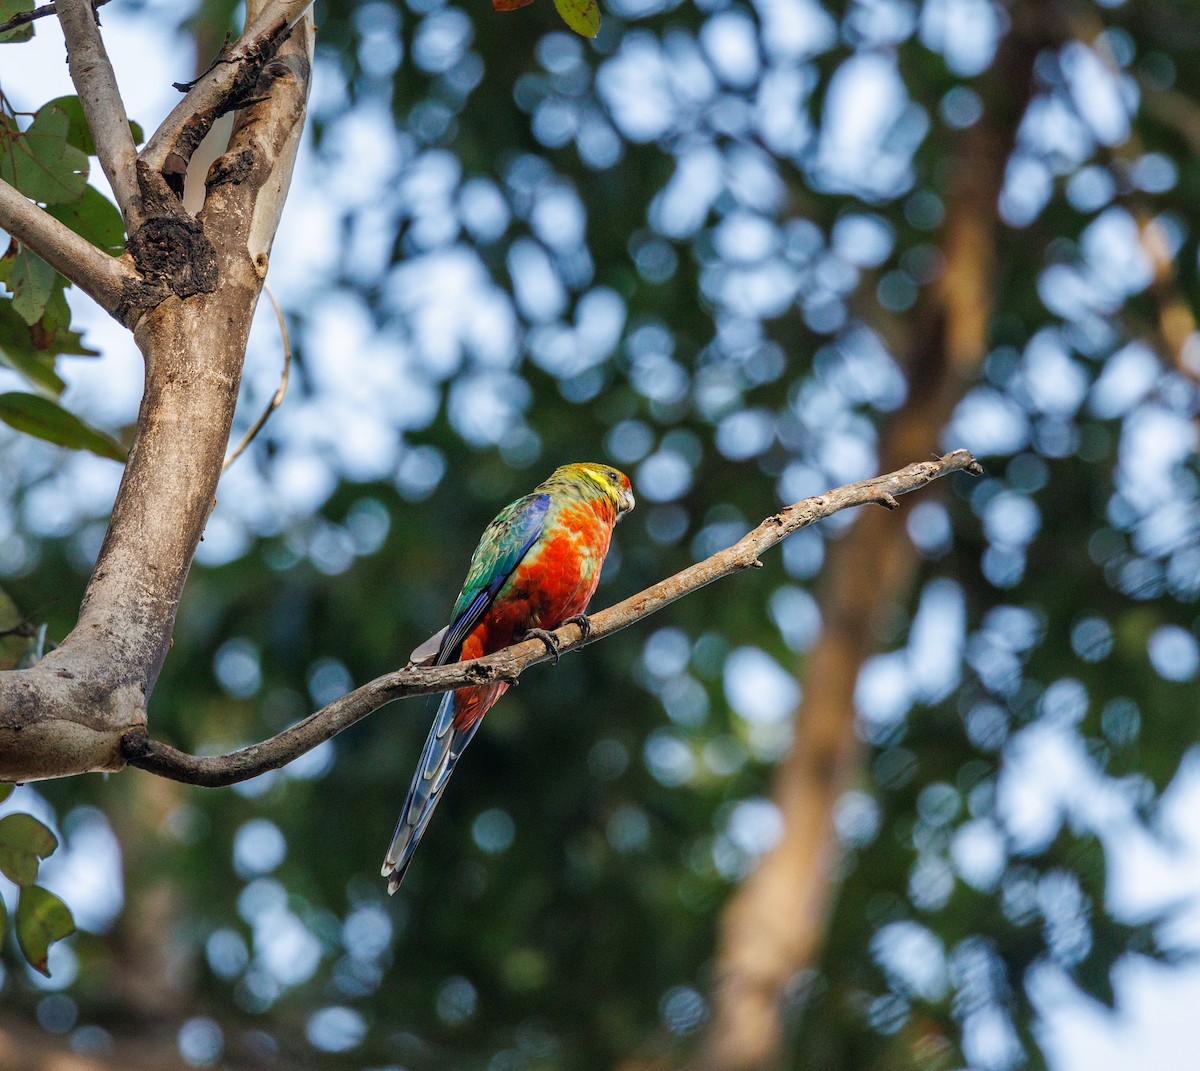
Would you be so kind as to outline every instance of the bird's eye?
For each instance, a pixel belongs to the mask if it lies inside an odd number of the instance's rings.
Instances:
[[[607,474],[608,478],[614,482],[619,482],[620,477],[618,473],[613,470],[609,470]]]

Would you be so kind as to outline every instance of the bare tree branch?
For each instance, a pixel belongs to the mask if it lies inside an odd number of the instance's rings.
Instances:
[[[231,48],[224,50],[210,69],[200,77],[151,137],[140,155],[140,163],[147,172],[177,179],[180,189],[191,155],[218,116],[247,101],[262,69],[280,42],[311,6],[313,0],[268,0]]]
[[[171,779],[208,787],[222,787],[285,765],[393,700],[440,692],[467,685],[516,681],[525,669],[553,657],[541,640],[527,640],[482,658],[439,667],[409,666],[377,678],[342,697],[270,739],[226,755],[193,756],[149,738],[142,726],[127,732],[122,743],[122,755],[128,764]],[[760,555],[794,532],[843,509],[874,503],[895,509],[897,496],[913,491],[953,472],[982,473],[981,467],[967,450],[957,450],[940,459],[913,464],[887,475],[847,485],[787,507],[765,521],[732,546],[590,617],[591,627],[587,637],[576,623],[562,626],[554,634],[563,652],[601,640],[720,578],[761,565]]]
[[[42,18],[57,14],[57,4],[55,0],[51,0],[51,2],[26,12],[19,12],[6,21],[0,24],[0,35]],[[93,8],[98,8],[110,2],[110,0],[94,0]]]
[[[57,0],[58,15],[66,41],[70,74],[95,144],[98,158],[111,187],[129,232],[133,232],[141,221],[142,202],[136,177],[137,154],[124,104],[100,33],[97,19],[91,0]]]
[[[0,179],[0,227],[40,257],[61,274],[87,293],[109,313],[120,319],[127,292],[142,283],[141,278],[121,261],[108,255],[37,206],[11,185]]]

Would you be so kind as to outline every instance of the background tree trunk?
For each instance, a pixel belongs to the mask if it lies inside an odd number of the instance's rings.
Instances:
[[[729,900],[722,917],[715,965],[713,1017],[699,1065],[712,1071],[760,1071],[780,1064],[785,1035],[784,1002],[794,977],[817,960],[836,889],[840,850],[831,815],[841,791],[863,777],[864,748],[855,731],[854,689],[864,660],[877,649],[880,626],[911,597],[919,555],[897,518],[865,510],[846,534],[830,546],[819,599],[824,627],[804,665],[804,696],[794,716],[794,744],[775,774],[772,796],[783,817],[783,836]],[[998,200],[1019,123],[1033,91],[1033,63],[1043,40],[1040,18],[1018,9],[993,68],[993,94],[1003,100],[960,136],[940,245],[943,262],[941,276],[924,291],[909,344],[907,401],[883,429],[879,462],[885,469],[899,457],[922,457],[938,450],[941,431],[986,356],[1000,229]]]

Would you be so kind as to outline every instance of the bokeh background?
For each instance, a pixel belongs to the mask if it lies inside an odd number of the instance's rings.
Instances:
[[[707,588],[635,628],[523,678],[475,740],[399,895],[387,899],[377,869],[433,710],[421,699],[393,705],[279,772],[221,792],[182,787],[135,771],[23,787],[6,804],[50,821],[64,842],[42,874],[74,910],[81,933],[53,949],[50,980],[32,974],[5,940],[0,990],[0,1067],[644,1069],[684,1065],[844,1069],[1195,1068],[1200,876],[1198,407],[1196,202],[1200,196],[1200,27],[1190,0],[698,0],[608,0],[595,42],[568,33],[547,0],[510,15],[445,0],[321,2],[310,124],[270,271],[297,353],[288,400],[222,484],[151,710],[154,735],[196,752],[257,741],[403,659],[446,620],[478,534],[497,509],[567,460],[606,459],[630,472],[640,506],[621,526],[595,602],[610,603],[733,541],[782,503],[958,446],[974,450],[988,470],[911,495],[896,514],[856,511],[795,535],[757,571]],[[56,638],[70,629],[120,473],[117,464],[0,432],[0,585]],[[101,15],[130,114],[151,129],[242,16],[231,4],[115,1]],[[140,359],[124,332],[74,294],[74,314],[102,359],[64,359],[68,408],[126,435],[141,391]],[[20,107],[69,91],[58,27],[44,20],[33,43],[3,47],[0,87]],[[267,308],[253,333],[236,433],[253,421],[279,382],[280,338]]]

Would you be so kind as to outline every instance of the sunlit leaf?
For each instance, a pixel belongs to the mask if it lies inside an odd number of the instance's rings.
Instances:
[[[6,22],[16,15],[31,12],[34,7],[34,0],[0,0],[0,24]],[[32,37],[34,29],[33,23],[29,22],[17,27],[0,35],[0,43],[10,43],[26,41]]]
[[[53,401],[36,395],[19,392],[0,393],[0,419],[17,430],[65,447],[87,450],[100,456],[123,462],[126,456],[124,448],[110,437],[88,425]]]
[[[26,813],[13,813],[0,818],[0,871],[10,880],[19,885],[32,885],[37,879],[40,860],[48,857],[58,845],[56,837],[40,820]]]
[[[44,260],[23,247],[18,254],[7,282],[13,293],[13,307],[26,322],[31,325],[41,319],[58,278],[57,273]]]
[[[117,208],[102,194],[93,187],[87,186],[79,199],[65,204],[48,206],[47,211],[80,235],[106,252],[118,255],[124,251],[125,233],[124,223]]]
[[[16,786],[10,783],[0,783],[0,803],[3,803],[12,793],[15,789]],[[0,597],[6,598],[6,597],[0,589]]]
[[[75,932],[75,924],[69,908],[62,900],[47,890],[37,885],[22,887],[16,914],[16,927],[18,942],[24,956],[33,968],[49,978],[47,962],[49,946]]]
[[[54,104],[46,104],[38,111],[28,129],[22,132],[11,117],[0,114],[0,176],[32,199],[48,204],[76,201],[82,194],[86,183],[88,168],[87,155],[68,143],[69,120],[65,112]]]
[[[90,156],[97,155],[93,138],[84,116],[81,103],[76,95],[68,95],[56,98],[48,103],[62,109],[69,119],[67,143]],[[144,140],[144,133],[140,124],[130,121],[130,128],[135,144],[140,145]]]
[[[16,668],[29,651],[31,644],[31,637],[15,634],[0,635],[0,671]],[[0,633],[16,628],[22,623],[23,617],[18,608],[5,591],[0,587]],[[14,786],[0,784],[0,802],[7,798]]]
[[[569,27],[577,33],[588,38],[594,38],[599,30],[601,19],[598,3],[594,0],[555,0],[555,5],[560,15]]]

